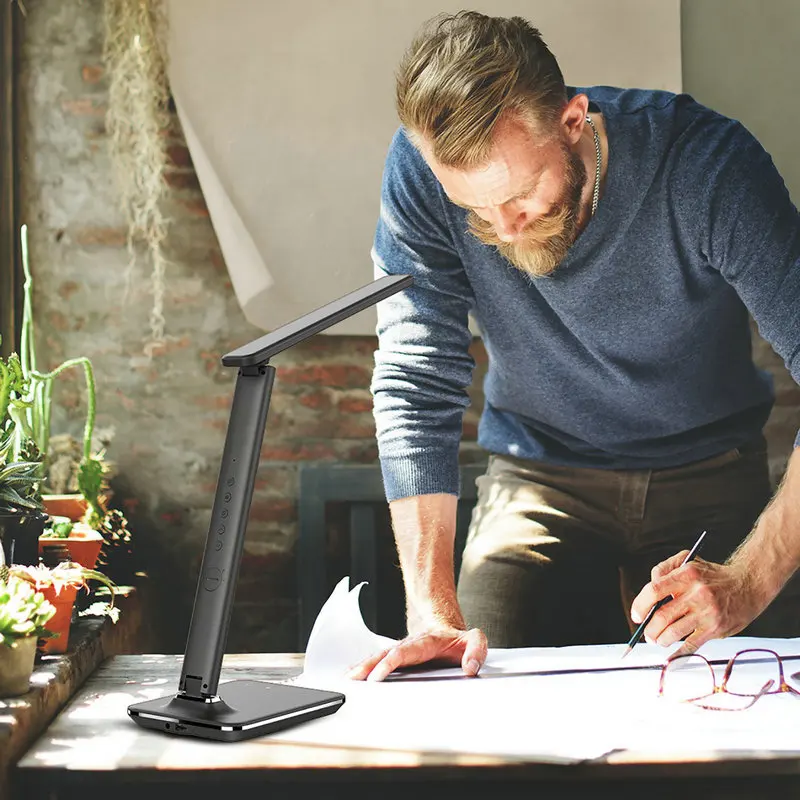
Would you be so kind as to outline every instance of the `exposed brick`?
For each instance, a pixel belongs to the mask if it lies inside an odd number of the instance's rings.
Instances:
[[[320,442],[305,444],[301,443],[267,444],[261,449],[261,459],[268,461],[300,461],[335,460],[337,455],[336,450],[330,443]]]
[[[254,499],[251,505],[250,519],[263,522],[292,522],[297,518],[295,502],[283,499]]]
[[[170,338],[163,341],[151,343],[149,351],[154,356],[162,356],[180,350],[184,350],[191,346],[192,342],[192,338],[187,334],[179,338]]]
[[[104,70],[102,66],[98,65],[84,65],[81,70],[81,75],[84,82],[90,84],[96,84],[100,82],[104,75]]]
[[[371,378],[371,372],[359,366],[351,365],[317,365],[308,367],[278,367],[278,379],[285,384],[295,384],[318,385],[334,388],[358,388],[368,386]]]
[[[176,197],[176,202],[182,206],[188,213],[194,216],[205,217],[209,217],[209,212],[204,199],[201,197],[186,199]]]
[[[80,289],[80,285],[74,281],[63,281],[58,288],[58,295],[65,300],[69,300],[72,295]]]
[[[78,245],[87,247],[91,246],[114,247],[121,247],[126,245],[127,239],[127,229],[119,227],[110,227],[88,226],[72,230],[72,237]]]
[[[331,408],[332,404],[329,394],[323,390],[318,390],[305,393],[296,398],[298,403],[305,407],[317,410],[326,410]]]
[[[221,250],[214,248],[209,251],[209,260],[217,272],[227,275],[227,267]]]
[[[372,396],[366,397],[346,397],[341,399],[337,406],[338,410],[343,413],[371,413],[373,408]]]
[[[70,318],[60,310],[54,309],[48,313],[47,317],[50,324],[54,329],[61,331],[66,331],[70,330]]]
[[[316,357],[333,358],[365,358],[372,362],[377,345],[377,336],[334,336],[319,334],[306,341],[302,346],[306,352]]]
[[[331,435],[338,439],[371,439],[375,434],[375,425],[373,417],[370,415],[364,419],[354,417],[343,417],[331,422],[333,424],[328,423]]]
[[[222,369],[220,353],[216,352],[201,351],[198,355],[203,363],[204,372],[208,375],[221,372]]]
[[[59,393],[60,406],[70,412],[82,407],[83,403],[82,393],[65,388],[62,388]]]
[[[107,105],[93,98],[79,98],[81,99],[62,100],[61,107],[63,111],[78,116],[104,116],[107,110]]]
[[[192,168],[193,164],[190,152],[186,145],[178,144],[172,144],[167,146],[167,156],[170,162],[174,167],[183,168]]]
[[[378,453],[377,444],[371,439],[357,445],[349,447],[343,452],[340,460],[348,461],[358,463],[373,463],[377,461],[378,457]]]
[[[115,391],[115,395],[120,402],[123,407],[126,411],[132,411],[135,409],[136,405],[135,401],[124,394],[121,389],[117,388]]]
[[[297,471],[294,466],[274,466],[260,463],[254,485],[255,492],[260,496],[265,497],[278,495],[284,497],[292,497],[296,495]]]
[[[201,425],[204,428],[220,431],[226,431],[228,427],[228,417],[223,418],[211,418],[202,420]]]
[[[192,398],[191,402],[199,407],[214,410],[226,410],[230,409],[232,402],[232,393],[218,395],[214,394],[204,394]]]
[[[192,171],[180,171],[167,169],[165,172],[164,177],[167,184],[174,189],[184,191],[202,192],[196,173]]]
[[[185,138],[177,113],[169,113],[169,118],[168,123],[164,129],[158,133],[166,139],[175,140],[179,143],[185,143]]]

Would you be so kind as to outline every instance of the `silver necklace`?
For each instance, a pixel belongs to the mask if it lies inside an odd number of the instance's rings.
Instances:
[[[585,120],[590,126],[592,130],[596,155],[596,164],[595,177],[592,200],[591,212],[591,216],[594,216],[598,204],[599,196],[599,189],[601,170],[601,152],[599,136],[595,125],[588,115]]]

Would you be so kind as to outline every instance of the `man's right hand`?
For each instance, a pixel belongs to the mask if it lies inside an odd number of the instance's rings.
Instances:
[[[358,680],[381,681],[398,668],[418,665],[430,662],[432,666],[461,666],[466,675],[472,677],[477,675],[487,656],[487,639],[483,632],[476,628],[465,630],[448,627],[418,633],[407,637],[390,648],[378,652],[351,668],[347,675],[350,679]]]

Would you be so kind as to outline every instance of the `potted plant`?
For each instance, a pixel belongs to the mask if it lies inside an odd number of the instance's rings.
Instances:
[[[114,595],[117,585],[103,573],[85,568],[74,562],[64,561],[52,567],[43,565],[35,566],[12,565],[8,568],[10,576],[26,581],[45,597],[57,609],[46,626],[50,635],[39,639],[38,648],[41,653],[54,654],[67,652],[73,607],[80,587],[89,592],[88,581],[95,580],[100,582],[108,588],[111,594],[111,603],[96,602],[82,613],[86,614],[108,616],[116,623],[120,611],[114,607]]]
[[[42,454],[45,465],[45,475],[53,468],[51,453],[51,406],[55,379],[66,370],[79,367],[83,369],[86,387],[87,409],[80,456],[77,465],[73,466],[73,460],[68,458],[65,466],[63,450],[58,453],[59,485],[55,487],[56,494],[45,495],[45,507],[51,515],[66,516],[76,520],[80,519],[86,508],[86,503],[79,492],[70,491],[72,483],[76,481],[78,469],[88,462],[102,460],[102,454],[97,455],[92,453],[96,408],[96,389],[92,364],[87,357],[70,358],[48,372],[39,372],[37,364],[32,296],[33,284],[28,255],[27,226],[22,225],[20,232],[22,262],[25,279],[23,286],[23,314],[18,365],[23,380],[21,397],[24,402],[18,409],[10,409],[20,436],[33,440]]]
[[[12,562],[35,564],[38,560],[38,538],[43,531],[47,516],[44,512],[41,496],[43,466],[41,454],[33,441],[20,435],[17,420],[27,403],[25,396],[29,384],[23,373],[18,356],[12,353],[7,360],[0,359],[0,537],[6,562]]]
[[[46,625],[56,612],[55,607],[27,581],[8,575],[7,568],[4,576],[0,575],[0,697],[14,697],[28,692],[35,657],[38,639],[48,635]]]
[[[22,411],[16,414],[17,428],[34,440],[43,456],[45,471],[50,479],[42,498],[45,510],[53,517],[67,517],[70,521],[83,523],[103,537],[101,562],[121,575],[133,574],[131,555],[132,539],[126,518],[121,511],[108,509],[110,467],[105,458],[105,438],[99,451],[94,449],[96,406],[96,388],[91,361],[85,357],[69,359],[48,373],[41,373],[37,368],[32,293],[33,282],[28,259],[27,226],[21,226],[21,248],[23,269],[25,274],[23,320],[19,364],[22,379],[28,382]],[[82,442],[78,443],[68,434],[50,437],[50,419],[54,379],[64,371],[74,367],[82,367],[86,385],[87,409]],[[87,539],[97,539],[87,535],[81,526],[61,527],[61,538],[66,538],[68,557],[87,566],[82,555],[72,551],[88,548]],[[43,547],[56,546],[52,541],[45,541]],[[50,494],[47,490],[56,490],[58,494]]]
[[[86,523],[79,521],[74,521],[65,516],[51,516],[44,530],[39,539],[39,555],[45,563],[67,560],[75,562],[88,569],[94,569],[97,564],[99,554],[104,541],[103,535]],[[58,553],[58,557],[54,557],[54,553]]]
[[[107,508],[106,503],[107,493],[104,467],[99,461],[90,461],[82,464],[79,479],[80,490],[87,503],[87,509],[81,521],[100,533],[103,539],[98,561],[110,576],[123,583],[132,583],[135,572],[132,535],[126,518],[121,510]]]

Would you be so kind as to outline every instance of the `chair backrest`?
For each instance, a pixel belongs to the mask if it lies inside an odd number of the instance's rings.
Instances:
[[[378,579],[381,572],[379,540],[387,535],[386,504],[380,465],[307,464],[300,467],[299,476],[297,564],[297,583],[299,595],[299,651],[304,652],[314,621],[337,580],[329,580],[326,555],[329,549],[326,509],[333,502],[346,505],[349,546],[349,574],[351,587],[362,581],[368,581],[371,591],[362,591],[361,604],[366,624],[373,630],[378,629]],[[461,466],[461,492],[458,503],[456,540],[454,557],[456,578],[460,567],[461,556],[477,494],[475,479],[485,472],[485,463]]]

